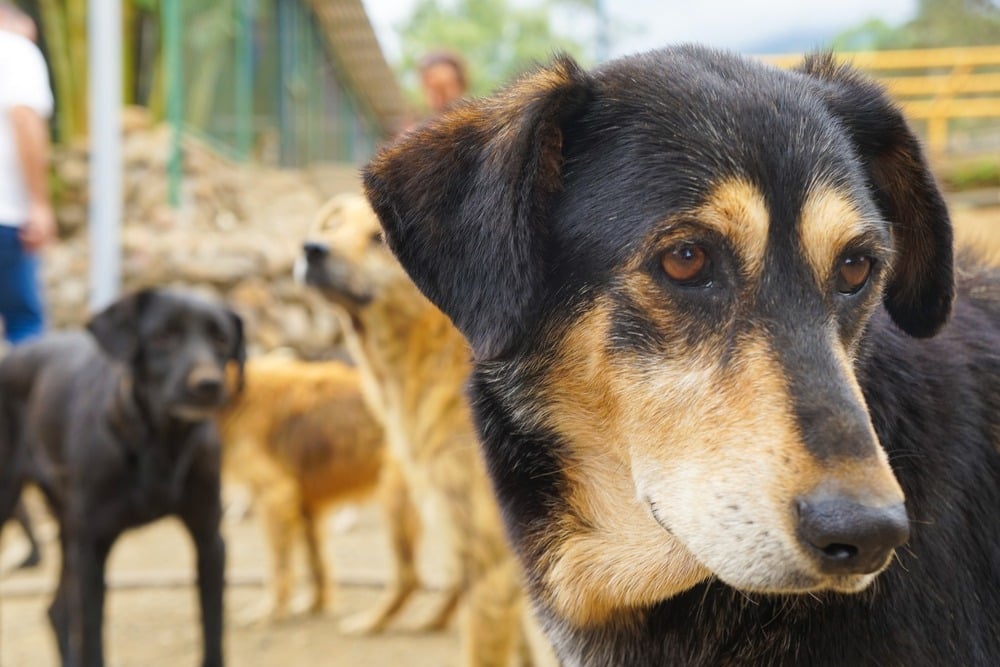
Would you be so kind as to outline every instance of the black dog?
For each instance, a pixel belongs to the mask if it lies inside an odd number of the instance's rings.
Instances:
[[[366,188],[392,248],[417,284],[467,335],[477,360],[470,388],[485,454],[511,538],[528,574],[534,603],[567,665],[1000,665],[1000,271],[966,265],[955,288],[949,216],[915,139],[899,111],[876,84],[827,57],[809,57],[797,71],[781,71],[744,58],[685,46],[615,61],[587,74],[566,58],[524,78],[493,98],[460,106],[383,151],[366,170]]]
[[[77,667],[103,665],[102,632],[106,558],[117,537],[126,530],[172,514],[180,518],[195,541],[204,648],[204,665],[222,665],[224,545],[220,532],[220,448],[212,416],[227,398],[226,366],[234,362],[242,373],[244,346],[241,320],[228,309],[190,296],[149,289],[121,299],[93,318],[85,332],[56,334],[16,348],[0,361],[0,451],[4,457],[0,493],[0,519],[6,519],[14,507],[23,479],[37,483],[59,523],[63,559],[58,587],[49,612],[64,665]]]

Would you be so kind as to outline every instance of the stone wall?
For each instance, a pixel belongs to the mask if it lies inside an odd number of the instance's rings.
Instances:
[[[329,195],[359,188],[355,166],[329,166],[303,170],[277,170],[232,163],[196,140],[185,138],[182,205],[176,212],[167,205],[166,165],[170,137],[166,127],[151,125],[142,111],[130,110],[125,114],[123,144],[124,176],[124,216],[122,234],[122,265],[124,290],[165,285],[192,289],[224,298],[244,317],[252,354],[287,346],[307,358],[325,357],[340,338],[336,321],[322,297],[292,280],[292,267],[311,217]],[[45,251],[43,272],[51,327],[79,326],[88,318],[88,254],[87,211],[88,148],[78,146],[58,149],[55,155],[57,215],[61,240]]]

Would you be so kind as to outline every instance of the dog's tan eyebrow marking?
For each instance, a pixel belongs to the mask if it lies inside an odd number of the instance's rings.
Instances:
[[[800,214],[799,235],[801,247],[819,286],[823,286],[829,280],[838,256],[852,243],[861,238],[878,235],[878,228],[874,221],[865,218],[851,199],[843,192],[832,186],[818,186],[810,189]]]
[[[715,229],[723,236],[731,242],[750,278],[760,274],[767,244],[770,214],[764,197],[758,188],[744,179],[734,178],[723,181],[713,189],[703,205],[694,211],[699,222]]]

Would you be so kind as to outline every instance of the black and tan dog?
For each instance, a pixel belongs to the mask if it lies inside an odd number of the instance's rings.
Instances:
[[[470,341],[476,358],[471,391],[486,458],[511,539],[528,573],[535,603],[567,665],[989,665],[1000,663],[1000,277],[995,269],[968,267],[955,288],[949,216],[912,132],[878,85],[827,57],[811,57],[790,73],[705,48],[679,47],[618,60],[587,74],[566,58],[527,76],[496,96],[457,108],[383,151],[366,170],[366,187],[394,252],[424,293],[451,317]]]
[[[245,352],[240,318],[222,306],[180,293],[146,290],[121,299],[94,317],[85,332],[54,334],[13,349],[0,363],[0,451],[5,452],[0,519],[8,518],[24,479],[38,484],[60,526],[62,564],[59,582],[49,613],[64,666],[89,667],[105,664],[102,638],[106,559],[116,539],[126,530],[172,514],[181,518],[196,546],[199,594],[204,644],[204,665],[222,665],[224,544],[220,532],[220,447],[212,417],[227,398],[226,367],[232,363],[241,368]]]

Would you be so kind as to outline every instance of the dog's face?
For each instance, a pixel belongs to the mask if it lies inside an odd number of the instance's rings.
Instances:
[[[496,97],[462,106],[382,152],[366,171],[366,188],[394,250],[416,283],[468,337],[478,360],[472,389],[488,464],[516,547],[529,566],[537,599],[573,623],[599,622],[614,610],[651,604],[713,576],[745,591],[791,593],[830,590],[855,593],[868,585],[909,535],[904,497],[875,434],[856,373],[872,318],[884,312],[911,336],[933,335],[948,316],[952,295],[951,231],[944,205],[904,119],[875,85],[821,57],[808,60],[798,72],[782,72],[706,49],[679,48],[618,61],[588,75],[566,59],[523,79]]]
[[[416,294],[416,290],[385,243],[383,233],[377,218],[366,200],[358,195],[343,194],[333,198],[319,211],[310,226],[302,254],[296,264],[295,272],[301,281],[320,290],[326,297],[356,317],[374,303],[383,301],[386,294],[402,291],[406,294]]]
[[[150,402],[168,416],[186,421],[200,421],[210,418],[227,399],[234,388],[227,386],[227,366],[232,362],[237,370],[236,391],[242,383],[242,370],[245,358],[244,340],[241,319],[228,308],[190,295],[154,289],[142,291],[120,299],[93,318],[88,327],[105,353],[129,366],[133,379]]]

